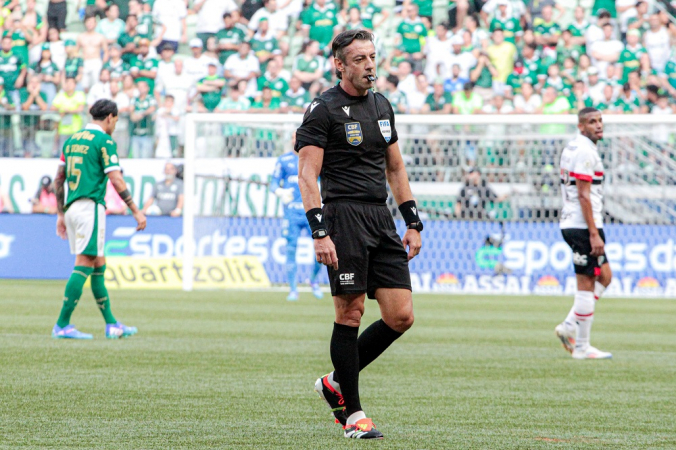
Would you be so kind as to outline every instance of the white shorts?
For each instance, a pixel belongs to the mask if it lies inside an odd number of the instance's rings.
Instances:
[[[88,59],[83,61],[83,68],[82,85],[84,89],[89,90],[93,85],[99,81],[99,77],[103,66],[103,61],[98,59]]]
[[[104,256],[105,232],[105,225],[106,215],[104,206],[96,203],[90,199],[79,199],[69,206],[65,214],[65,220],[68,238],[71,250],[71,254],[81,254],[91,256]]]

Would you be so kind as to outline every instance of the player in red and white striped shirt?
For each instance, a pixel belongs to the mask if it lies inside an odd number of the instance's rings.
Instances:
[[[583,108],[578,115],[578,127],[580,134],[567,144],[562,153],[560,166],[563,204],[560,221],[560,226],[564,238],[573,251],[573,260],[577,281],[577,289],[573,306],[565,320],[554,329],[566,350],[571,352],[574,359],[604,359],[613,358],[611,353],[601,351],[590,345],[590,332],[594,314],[595,304],[611,281],[612,273],[604,251],[605,237],[603,230],[603,185],[604,173],[602,161],[598,153],[596,144],[603,136],[603,124],[601,112],[594,108]]]

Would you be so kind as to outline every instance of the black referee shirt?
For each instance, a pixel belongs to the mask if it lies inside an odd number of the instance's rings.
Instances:
[[[309,144],[324,149],[323,167],[320,174],[323,204],[338,200],[353,200],[362,202],[383,204],[387,201],[386,176],[386,149],[398,140],[395,124],[394,112],[388,100],[381,94],[368,91],[368,95],[356,97],[348,94],[338,84],[316,98],[307,109],[301,126],[297,130],[295,150],[298,151]]]

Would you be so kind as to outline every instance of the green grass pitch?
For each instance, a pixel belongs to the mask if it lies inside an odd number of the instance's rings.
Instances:
[[[391,449],[676,449],[676,300],[603,299],[599,304],[591,342],[615,355],[612,361],[573,361],[557,342],[552,330],[569,309],[572,299],[547,297],[415,296],[416,325],[365,372],[361,372],[362,404],[386,437],[382,442],[345,441],[340,428],[330,420],[328,409],[312,390],[315,379],[330,369],[328,349],[333,313],[329,298],[319,301],[304,293],[298,303],[287,303],[282,292],[173,292],[111,291],[114,313],[123,322],[139,327],[139,335],[123,341],[105,340],[103,323],[90,292],[85,293],[72,319],[82,331],[95,333],[94,341],[56,341],[49,336],[61,303],[64,282],[1,281],[0,294],[0,449],[209,449],[213,448],[298,449],[370,448]],[[365,324],[379,317],[376,302],[368,302]]]

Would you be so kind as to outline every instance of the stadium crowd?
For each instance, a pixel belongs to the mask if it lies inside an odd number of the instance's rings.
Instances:
[[[430,0],[405,0],[386,7],[387,0],[346,0],[340,5],[331,0],[224,0],[87,0],[76,22],[66,23],[69,0],[51,1],[39,12],[35,0],[6,0],[0,15],[2,34],[0,56],[0,156],[55,156],[66,139],[84,125],[87,107],[100,98],[114,99],[122,115],[114,137],[122,157],[160,157],[181,156],[183,117],[188,112],[302,113],[314,97],[337,82],[329,49],[333,36],[342,29],[363,28],[375,31],[379,60],[377,89],[389,98],[398,113],[425,114],[566,114],[590,105],[611,114],[671,114],[676,112],[676,53],[672,50],[676,27],[669,14],[650,2],[630,0],[590,0],[587,8],[566,0],[452,0],[441,18]]]

